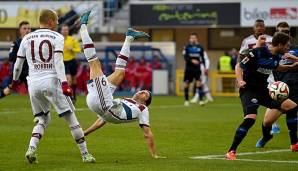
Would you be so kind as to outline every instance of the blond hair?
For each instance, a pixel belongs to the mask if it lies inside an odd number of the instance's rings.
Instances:
[[[48,9],[43,9],[40,13],[39,20],[40,24],[47,24],[49,20],[54,21],[54,22],[58,20],[58,17],[55,11]]]

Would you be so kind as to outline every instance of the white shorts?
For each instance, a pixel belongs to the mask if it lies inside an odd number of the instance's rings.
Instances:
[[[105,114],[113,105],[113,94],[116,89],[116,87],[110,83],[108,81],[105,75],[96,78],[92,80],[89,80],[87,85],[88,91],[87,99],[86,99],[88,107],[94,112],[100,115],[101,116]]]
[[[34,115],[37,116],[46,115],[50,110],[51,104],[53,105],[56,111],[59,115],[61,117],[68,113],[72,112],[70,105],[72,105],[70,98],[66,98],[62,91],[61,85],[57,78],[48,78],[37,81],[28,81],[28,87],[31,104]]]

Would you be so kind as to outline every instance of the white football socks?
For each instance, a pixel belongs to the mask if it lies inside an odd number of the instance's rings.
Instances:
[[[115,69],[121,69],[125,70],[126,65],[130,54],[130,45],[133,41],[135,39],[131,36],[126,36],[125,40],[122,46],[120,53],[117,58],[116,61],[116,65]]]
[[[30,149],[30,147],[37,148],[38,144],[44,133],[44,128],[41,124],[37,124],[33,129],[32,134],[32,136],[30,140],[29,147]]]
[[[46,115],[40,116],[36,116],[34,120],[35,123],[36,121],[36,124],[33,129],[32,131],[32,135],[29,144],[29,148],[33,148],[36,149],[40,140],[44,134],[45,130],[50,122],[51,121],[51,117],[49,111]]]
[[[82,24],[80,29],[80,33],[82,40],[84,51],[84,53],[89,63],[89,61],[97,60],[96,52],[94,46],[93,42],[89,35],[87,27],[85,24]]]
[[[88,152],[86,142],[84,138],[84,133],[81,127],[80,126],[78,121],[74,113],[71,113],[64,116],[63,117],[69,125],[69,126],[71,130],[71,134],[74,139],[75,140],[80,151],[82,155],[84,155],[88,154]]]
[[[120,54],[124,56],[129,57],[130,53],[130,45],[133,41],[135,39],[131,36],[126,36],[126,37],[121,49]]]
[[[84,137],[84,133],[81,127],[78,124],[78,127],[74,129],[70,128],[72,129],[71,132],[71,133],[73,137],[76,141],[78,147],[82,155],[82,156],[88,154],[87,145]]]

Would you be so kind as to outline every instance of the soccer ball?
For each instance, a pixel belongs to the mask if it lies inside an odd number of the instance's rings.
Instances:
[[[287,97],[288,99],[289,93],[289,88],[287,84],[283,82],[279,81],[278,81],[276,82],[275,82],[269,86],[269,93],[270,97],[274,100],[281,101],[286,99]]]

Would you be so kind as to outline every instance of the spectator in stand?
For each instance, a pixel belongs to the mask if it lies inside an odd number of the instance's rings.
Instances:
[[[134,57],[135,56],[131,56],[128,61],[126,68],[125,77],[126,82],[127,80],[125,87],[125,88],[127,87],[131,87],[131,92],[134,93],[136,91],[137,83],[136,71],[137,67],[137,63]]]
[[[5,59],[2,64],[0,62],[0,87],[5,88],[3,87],[8,87],[10,83],[10,74],[11,76],[10,67],[9,60],[7,59]]]
[[[76,77],[77,83],[77,91],[83,94],[86,94],[87,92],[87,88],[86,83],[89,79],[89,67],[86,65],[79,65],[78,70]]]
[[[153,59],[151,64],[151,68],[157,70],[162,69],[162,65],[159,57],[155,55],[154,57],[153,55]]]
[[[218,67],[218,69],[219,73],[224,74],[229,74],[233,73],[233,62],[232,58],[227,50],[224,55],[219,58]],[[235,79],[233,78],[222,78],[222,91],[225,92],[234,92],[235,90]]]
[[[219,72],[231,72],[233,71],[232,66],[233,66],[233,62],[232,58],[229,53],[229,52],[226,51],[223,56],[222,55],[219,59],[218,68]]]
[[[140,89],[145,89],[150,90],[151,88],[152,78],[151,72],[152,74],[152,70],[149,65],[146,61],[144,57],[143,56],[140,60],[139,64],[136,69],[137,78],[138,82],[138,86],[137,91],[142,90]]]

